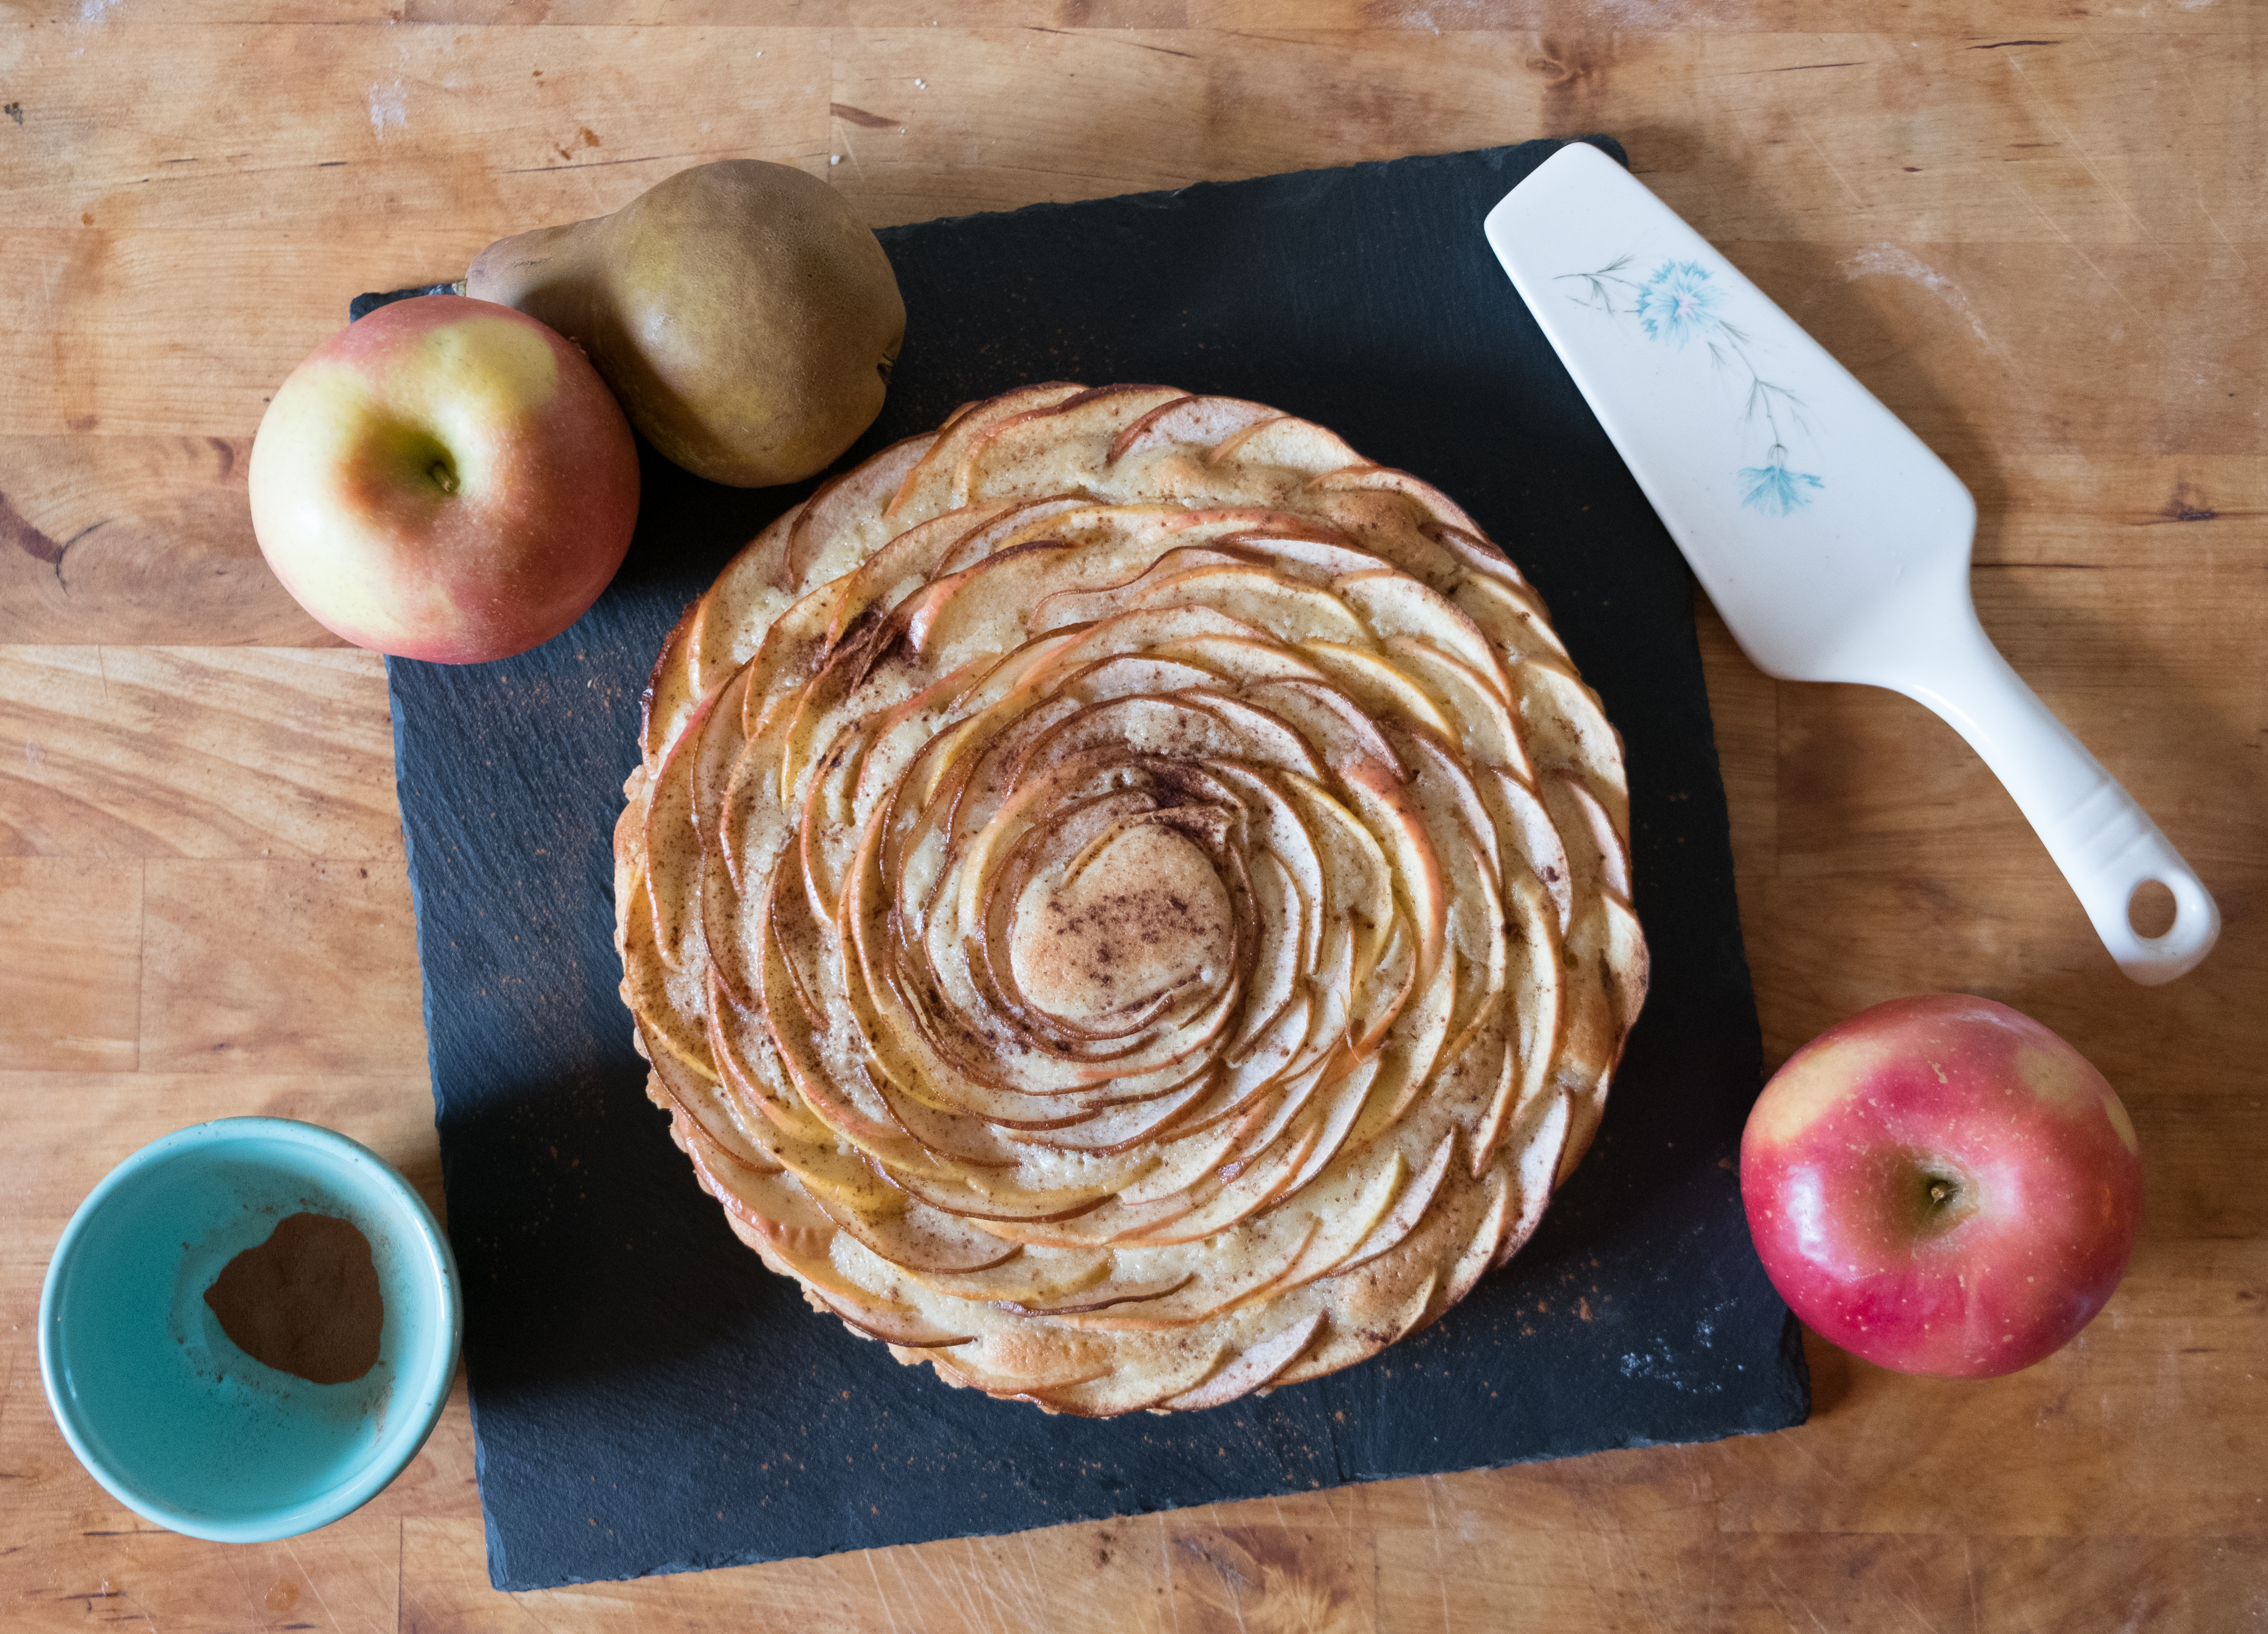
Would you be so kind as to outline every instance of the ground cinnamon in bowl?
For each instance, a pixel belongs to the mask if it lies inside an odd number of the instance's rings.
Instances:
[[[245,1352],[268,1366],[317,1384],[341,1384],[362,1378],[377,1363],[384,1320],[384,1300],[369,1241],[358,1227],[343,1219],[303,1211],[282,1219],[266,1242],[239,1253],[222,1270],[202,1296],[229,1338]]]

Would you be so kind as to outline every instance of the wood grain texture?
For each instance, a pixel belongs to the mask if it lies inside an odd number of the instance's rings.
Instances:
[[[12,642],[285,645],[338,645],[338,641],[299,608],[264,565],[252,532],[246,479],[251,438],[76,435],[0,438],[0,627]]]
[[[0,740],[19,747],[0,768],[5,816],[0,818],[0,855],[93,857],[170,857],[245,859],[274,856],[383,861],[400,872],[403,850],[391,769],[391,727],[382,659],[362,651],[300,651],[235,648],[14,645],[0,672]]]
[[[0,925],[6,926],[8,957],[0,976],[0,1053],[10,1066],[52,1070],[86,1068],[132,1071],[138,1064],[143,886],[140,872],[91,857],[0,858]]]
[[[14,0],[0,11],[0,1625],[438,1630],[1557,1630],[2242,1629],[2268,1609],[2268,214],[2260,166],[2268,30],[2258,5],[1739,0]],[[814,1561],[509,1597],[489,1589],[462,1391],[409,1472],[357,1516],[290,1544],[227,1549],[151,1531],[79,1470],[44,1411],[33,1342],[46,1255],[81,1196],[128,1151],[196,1118],[261,1110],[328,1122],[373,1145],[440,1201],[381,669],[309,622],[264,570],[250,533],[243,472],[264,400],[359,291],[446,278],[501,233],[611,210],[684,163],[747,153],[824,175],[874,224],[1596,129],[1618,134],[1639,172],[1939,450],[1978,497],[1977,605],[2010,659],[2154,812],[2220,897],[2227,929],[2204,968],[2161,990],[2118,977],[2008,798],[1935,718],[1888,694],[1771,682],[1697,607],[1768,1061],[1867,1003],[1933,988],[1987,992],[2038,1015],[2101,1064],[2132,1109],[2146,1164],[2144,1233],[2124,1286],[2079,1343],[2020,1376],[1970,1386],[1897,1377],[1813,1343],[1818,1414],[1790,1433]]]

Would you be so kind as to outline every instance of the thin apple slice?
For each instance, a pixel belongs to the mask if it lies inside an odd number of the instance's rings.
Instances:
[[[1475,783],[1494,816],[1499,843],[1506,847],[1506,858],[1515,855],[1540,885],[1555,909],[1559,935],[1564,936],[1572,922],[1574,905],[1572,870],[1564,840],[1540,797],[1526,782],[1502,769],[1488,769]]]
[[[1179,1270],[1165,1276],[1130,1280],[1110,1275],[1077,1291],[1045,1299],[992,1301],[996,1306],[1019,1317],[1091,1315],[1130,1304],[1152,1302],[1185,1289],[1194,1278],[1194,1270]]]
[[[1394,722],[1385,726],[1400,762],[1410,770],[1410,779],[1437,847],[1446,855],[1453,843],[1474,848],[1478,864],[1491,878],[1487,889],[1492,899],[1503,862],[1493,816],[1457,743],[1428,727]],[[1479,949],[1468,942],[1465,950],[1469,957],[1481,957]]]
[[[1587,1145],[1602,1107],[1606,1085],[1621,1049],[1624,1036],[1616,1027],[1615,997],[1602,981],[1571,981],[1564,990],[1554,1086],[1569,1098],[1572,1155],[1564,1161],[1567,1170]],[[1578,969],[1594,973],[1602,968],[1608,952],[1608,921],[1604,905],[1595,900],[1577,915],[1563,944],[1564,955]]]
[[[1266,550],[1303,540],[1322,547],[1346,547],[1351,542],[1342,531],[1300,512],[1263,504],[1204,504],[1184,502],[1114,508],[1154,515],[1161,530],[1183,535],[1182,542],[1211,541],[1243,544],[1251,548]]]
[[[1256,564],[1254,556],[1204,546],[1178,545],[1141,565],[1140,570],[1125,580],[1093,588],[1070,589],[1046,595],[1031,609],[1027,628],[1034,636],[1105,619],[1139,605],[1145,592],[1182,573],[1201,566],[1250,567]]]
[[[1302,643],[1301,649],[1369,720],[1398,719],[1425,726],[1446,737],[1459,730],[1432,697],[1389,661],[1367,647],[1326,642]]]
[[[1360,461],[1359,458],[1318,474],[1310,485],[1322,490],[1365,490],[1389,492],[1403,496],[1445,527],[1456,529],[1469,536],[1485,539],[1484,532],[1469,516],[1437,488],[1402,470]]]
[[[868,745],[866,734],[856,725],[842,725],[837,735],[821,748],[811,775],[803,780],[804,796],[797,823],[794,848],[797,872],[813,916],[831,924],[857,836],[855,810],[850,799],[853,777]]]
[[[648,1096],[670,1108],[739,1166],[758,1173],[779,1173],[784,1167],[751,1137],[725,1083],[694,1071],[652,1036],[645,1024],[639,1022],[639,1034],[652,1068]]]
[[[798,918],[795,932],[784,928],[783,922],[801,914],[802,892],[776,874],[770,885],[764,915],[763,953],[757,964],[762,1012],[774,1046],[803,1105],[836,1138],[880,1160],[895,1176],[917,1172],[951,1174],[950,1166],[939,1166],[903,1126],[863,1070],[856,1045],[836,1034],[840,1025],[818,1028],[790,990],[792,977],[782,938],[814,928]]]
[[[1105,658],[1123,655],[1146,655],[1173,661],[1191,661],[1204,665],[1237,681],[1292,675],[1315,678],[1319,672],[1254,626],[1207,607],[1185,606],[1124,612],[1047,638],[1056,644],[1049,664],[1032,673],[1035,684],[1052,684],[1056,676]]]
[[[712,1076],[716,1070],[710,1059],[703,1035],[704,1005],[694,978],[666,964],[654,941],[648,875],[641,871],[633,880],[630,903],[619,923],[623,934],[624,999],[650,1037],[696,1072]]]
[[[1264,568],[1224,564],[1190,570],[1165,578],[1140,591],[1129,607],[1199,604],[1261,629],[1279,642],[1294,644],[1312,641],[1362,641],[1366,636],[1362,623],[1341,599],[1329,591]]]
[[[1395,875],[1418,937],[1417,980],[1421,986],[1430,979],[1447,946],[1447,894],[1440,858],[1417,802],[1389,763],[1366,759],[1343,769],[1340,782],[1366,825],[1395,857]]]
[[[1063,1391],[1107,1377],[1115,1368],[1104,1348],[1079,1336],[1051,1332],[1005,1317],[995,1317],[1001,1326],[983,1334],[940,1365],[940,1370],[965,1385],[998,1395],[1041,1400],[1045,1393]]]
[[[1223,1168],[1233,1170],[1233,1177],[1189,1213],[1168,1225],[1120,1239],[1140,1247],[1169,1247],[1196,1243],[1214,1237],[1266,1209],[1283,1191],[1313,1149],[1320,1132],[1312,1123],[1301,1123],[1294,1117],[1290,1123],[1272,1119],[1264,1130],[1264,1142],[1253,1150],[1236,1153]],[[1285,1098],[1286,1112],[1302,1109],[1322,1072],[1319,1069],[1301,1089]]]
[[[1277,1196],[1280,1198],[1304,1193],[1347,1151],[1373,1093],[1381,1082],[1381,1057],[1372,1054],[1326,1073],[1324,1084],[1307,1116],[1314,1131],[1300,1160]]]
[[[927,1319],[913,1308],[879,1299],[849,1280],[821,1284],[814,1277],[807,1261],[796,1263],[796,1270],[809,1293],[857,1332],[893,1344],[930,1350],[947,1349],[969,1343],[973,1336],[956,1333]]]
[[[1489,578],[1510,589],[1529,591],[1529,583],[1502,549],[1477,530],[1444,526],[1428,529],[1428,535],[1437,546],[1454,556],[1467,571]]]
[[[1351,809],[1319,781],[1289,775],[1273,780],[1296,813],[1319,857],[1325,894],[1314,916],[1319,932],[1359,928],[1355,963],[1374,964],[1391,932],[1395,918],[1394,871],[1383,845]],[[1305,951],[1305,968],[1319,970],[1325,963],[1319,947]]]
[[[714,712],[718,695],[711,694],[702,701],[672,742],[647,786],[642,850],[649,880],[657,883],[647,891],[652,944],[658,957],[674,969],[681,964],[685,938],[698,924],[694,890],[703,849],[701,833],[693,824],[693,769],[700,757],[703,732]]]
[[[1192,1390],[1217,1371],[1223,1348],[1202,1336],[1193,1344],[1186,1336],[1174,1335],[1168,1343],[1144,1351],[1136,1365],[1122,1365],[1097,1380],[1033,1397],[1049,1410],[1081,1417],[1105,1417],[1141,1411],[1165,1411],[1167,1401]]]
[[[799,503],[777,518],[734,556],[706,593],[696,604],[687,653],[696,695],[706,695],[748,659],[769,624],[792,602],[799,590],[784,570],[787,540],[805,506]]]
[[[986,667],[979,659],[951,672],[898,703],[871,717],[853,766],[852,810],[872,810],[898,786],[925,745],[932,740],[939,721],[952,715]]]
[[[1069,521],[1099,508],[1084,495],[1061,495],[1040,499],[1009,503],[1005,509],[995,510],[992,503],[968,507],[969,514],[987,514],[990,519],[968,529],[937,564],[933,574],[940,577],[961,571],[998,550],[1058,534]]]
[[[781,1140],[821,1151],[835,1145],[835,1134],[804,1106],[760,1016],[745,1013],[730,1002],[711,1002],[704,1036],[709,1056],[718,1072],[723,1088],[746,1114],[740,1128],[772,1161],[785,1164]]]
[[[1609,989],[1617,1025],[1625,1038],[1637,1019],[1646,996],[1650,982],[1650,959],[1639,924],[1631,904],[1610,894],[1602,896],[1606,917],[1606,967],[1611,976]]]
[[[1033,771],[1053,767],[1071,768],[1079,758],[1108,747],[1135,754],[1205,763],[1217,761],[1321,777],[1325,769],[1308,740],[1270,710],[1206,688],[1190,688],[1163,696],[1118,696],[1086,705],[1051,728],[1032,748],[1026,765]],[[1017,803],[1028,806],[1044,795],[1019,790]],[[1294,688],[1314,683],[1279,683]]]
[[[1075,547],[1036,541],[992,554],[967,570],[934,582],[905,603],[909,644],[930,672],[942,671],[985,657],[998,657],[1021,645],[1030,634],[1027,622],[1031,609],[1076,554]]]
[[[1338,436],[1311,422],[1286,416],[1257,422],[1217,444],[1207,456],[1207,464],[1216,467],[1238,466],[1284,470],[1310,479],[1361,463],[1360,456]]]
[[[1153,696],[1187,689],[1214,690],[1219,678],[1212,670],[1154,656],[1123,654],[1101,659],[1064,676],[1058,685],[1064,694],[1088,704],[1140,696]]]
[[[1375,1093],[1366,1110],[1365,1127],[1354,1132],[1357,1145],[1366,1146],[1378,1136],[1380,1123],[1389,1129],[1401,1122],[1427,1091],[1444,1088],[1433,1077],[1453,1034],[1463,1031],[1457,1005],[1458,972],[1462,962],[1452,953],[1421,983],[1412,968],[1361,1034],[1351,1033],[1349,1047],[1383,1066],[1375,1071]]]
[[[1507,659],[1541,658],[1566,662],[1565,649],[1544,615],[1541,601],[1526,586],[1516,586],[1476,573],[1462,579],[1452,593],[1454,601]]]
[[[718,844],[718,825],[732,777],[746,741],[741,724],[749,675],[744,666],[713,693],[706,704],[705,719],[690,724],[683,737],[690,745],[690,756],[681,773],[686,817],[705,856],[715,854]]]
[[[1568,666],[1536,658],[1521,666],[1521,696],[1518,706],[1530,752],[1538,768],[1545,772],[1595,768],[1609,773],[1618,785],[1622,780],[1621,739],[1608,722],[1596,696]]]
[[[1392,1209],[1327,1275],[1332,1277],[1346,1276],[1391,1252],[1408,1237],[1425,1214],[1450,1170],[1457,1134],[1453,1128],[1440,1142],[1401,1191]]]
[[[1039,1194],[1020,1187],[996,1187],[979,1191],[971,1184],[949,1182],[910,1174],[901,1177],[902,1186],[909,1196],[950,1213],[983,1223],[998,1234],[1018,1240],[1032,1240],[1016,1234],[1012,1228],[1020,1224],[1044,1225],[1072,1219],[1101,1207],[1108,1199],[1106,1195],[1090,1195],[1083,1189]]]
[[[1197,1205],[1199,1199],[1182,1192],[1173,1192],[1137,1203],[1123,1196],[1108,1199],[1094,1208],[1045,1219],[987,1218],[986,1230],[1032,1248],[1066,1251],[1112,1249],[1130,1245],[1143,1233],[1171,1220],[1184,1217]]]
[[[1212,633],[1170,636],[1147,647],[1149,655],[1160,660],[1197,665],[1210,670],[1226,691],[1269,681],[1296,679],[1315,681],[1326,679],[1322,670],[1299,652],[1273,641],[1253,627],[1227,620],[1208,609],[1183,608],[1121,615],[1127,618],[1163,620],[1179,614],[1204,612],[1250,633],[1241,635]],[[1099,633],[1107,627],[1100,624],[1094,629]]]
[[[1246,1349],[1201,1385],[1167,1400],[1163,1405],[1179,1411],[1221,1405],[1265,1386],[1285,1372],[1312,1343],[1325,1317],[1320,1308],[1307,1314],[1261,1343]]]
[[[1115,1257],[1108,1248],[1055,1249],[1000,1237],[988,1226],[986,1234],[1016,1248],[1016,1254],[994,1264],[961,1271],[947,1272],[906,1266],[907,1280],[939,1301],[957,1300],[987,1306],[1012,1303],[1049,1303],[1071,1300],[1110,1275]]]
[[[1498,1248],[1496,1263],[1502,1265],[1534,1233],[1552,1192],[1572,1169],[1567,1155],[1572,1124],[1568,1098],[1556,1094],[1540,1105],[1538,1120],[1520,1142],[1515,1176],[1521,1211]]]
[[[1471,1134],[1473,1170],[1476,1179],[1506,1144],[1517,1145],[1511,1135],[1553,1083],[1558,1051],[1562,1002],[1566,985],[1553,910],[1535,881],[1511,880],[1504,896],[1509,922],[1523,935],[1519,957],[1510,963],[1514,1001],[1498,1012],[1508,1021],[1501,1063],[1486,1110]],[[1478,1049],[1478,1041],[1465,1047]]]
[[[1581,862],[1577,865],[1577,876],[1584,887],[1611,892],[1627,904],[1631,895],[1629,849],[1616,821],[1587,781],[1576,774],[1562,771],[1545,779],[1539,790],[1562,835],[1573,835],[1582,843]]]
[[[1039,1131],[1018,1137],[1027,1145],[1043,1145],[1060,1152],[1092,1153],[1101,1157],[1123,1156],[1172,1137],[1172,1131],[1188,1118],[1203,1111],[1222,1092],[1219,1079],[1208,1073],[1193,1078],[1188,1085],[1169,1093],[1093,1113],[1064,1130]]]
[[[1345,575],[1333,587],[1359,615],[1373,637],[1382,644],[1398,636],[1427,640],[1482,678],[1490,689],[1506,701],[1513,695],[1498,651],[1483,631],[1456,603],[1404,574],[1388,571],[1373,571]]]
[[[1319,1231],[1317,1220],[1273,1222],[1268,1233],[1240,1233],[1239,1252],[1214,1255],[1201,1280],[1190,1267],[1169,1275],[1105,1280],[1079,1296],[1079,1307],[1029,1313],[1051,1317],[1051,1325],[1078,1331],[1135,1335],[1184,1332],[1238,1306],[1263,1299],[1298,1261]]]
[[[729,1224],[737,1233],[790,1264],[781,1268],[792,1276],[792,1262],[822,1262],[837,1228],[810,1204],[807,1196],[791,1176],[766,1177],[752,1183],[744,1177],[727,1178],[718,1164],[718,1153],[697,1142],[687,1149],[699,1181],[725,1210]]]
[[[971,444],[960,480],[968,496],[1047,497],[1079,487],[1085,471],[1103,461],[1121,432],[1157,408],[1187,398],[1175,387],[1127,385],[1088,390],[1047,407],[996,422]]]
[[[649,762],[659,761],[699,701],[700,693],[695,688],[689,643],[691,629],[702,602],[698,599],[688,604],[666,637],[641,696],[640,750]]]
[[[1384,643],[1386,655],[1398,674],[1427,693],[1443,716],[1453,721],[1466,759],[1478,766],[1501,769],[1527,782],[1534,776],[1508,699],[1499,695],[1486,678],[1423,638],[1397,635]]]
[[[1339,1266],[1373,1231],[1409,1181],[1411,1171],[1398,1152],[1390,1152],[1383,1162],[1340,1178],[1336,1185],[1310,1195],[1319,1228],[1278,1281],[1278,1292],[1287,1292],[1323,1277]]]
[[[1344,777],[1351,767],[1366,762],[1377,764],[1386,778],[1399,782],[1404,769],[1375,717],[1349,694],[1326,681],[1293,680],[1263,682],[1246,688],[1245,695],[1254,707],[1292,727],[1310,750],[1309,763],[1292,768],[1310,777],[1320,777],[1325,765]],[[1303,654],[1331,644],[1301,644]]]
[[[1009,503],[1014,507],[999,524],[962,541],[939,573],[958,571],[989,555],[1005,552],[1029,542],[1057,542],[1078,546],[1103,544],[1132,548],[1128,558],[1145,560],[1165,546],[1162,536],[1177,529],[1188,516],[1184,507],[1167,502],[1108,505],[1080,493],[1034,501],[988,500],[988,504]]]
[[[1264,559],[1264,564],[1324,586],[1350,573],[1392,569],[1400,565],[1372,551],[1359,548],[1342,537],[1322,540],[1256,526],[1223,535],[1217,541],[1220,548],[1247,551]]]
[[[1529,1100],[1541,1087],[1541,1070],[1547,1061],[1529,1058],[1527,1073],[1522,1071],[1523,1059],[1516,1040],[1506,1030],[1493,1041],[1497,1064],[1486,1108],[1469,1135],[1470,1174],[1476,1181],[1488,1171],[1517,1114],[1524,1108],[1523,1094]]]
[[[1437,1270],[1429,1272],[1387,1323],[1385,1345],[1390,1345],[1428,1326],[1443,1306],[1437,1302],[1442,1280],[1441,1274]]]
[[[791,595],[798,595],[856,568],[890,535],[881,512],[939,439],[939,433],[927,433],[895,443],[856,467],[823,483],[799,509],[783,545],[778,585]]]
[[[1105,453],[1105,466],[1138,460],[1165,450],[1182,449],[1209,450],[1255,423],[1280,417],[1277,410],[1257,403],[1231,398],[1189,396],[1164,402],[1120,431]]]
[[[1050,406],[1085,393],[1086,386],[1065,382],[1049,382],[1020,388],[968,408],[942,429],[932,444],[906,474],[896,493],[885,503],[879,516],[885,524],[902,529],[968,503],[961,481],[969,451],[996,425],[1018,416]]]
[[[1011,1171],[1017,1167],[1020,1157],[1014,1130],[954,1112],[941,1111],[907,1092],[885,1070],[879,1060],[870,1057],[866,1064],[870,1081],[894,1118],[929,1155],[970,1169]]]
[[[823,1193],[813,1193],[813,1202],[837,1227],[878,1257],[901,1270],[925,1277],[963,1277],[998,1267],[1025,1252],[1021,1245],[995,1238],[968,1220],[916,1202],[901,1213],[868,1212],[850,1206]]]
[[[1469,571],[1457,554],[1440,542],[1439,525],[1406,498],[1389,492],[1329,487],[1327,478],[1323,483],[1309,482],[1290,503],[1336,532],[1347,543],[1446,593]]]
[[[941,562],[959,550],[971,534],[982,534],[1014,508],[998,501],[974,504],[939,515],[895,534],[848,575],[828,630],[827,644],[831,652],[849,638],[855,625],[869,614],[893,608],[924,587],[939,572]]]

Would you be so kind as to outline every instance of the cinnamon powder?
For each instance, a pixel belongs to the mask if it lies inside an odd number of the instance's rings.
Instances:
[[[236,1255],[221,1271],[202,1296],[229,1338],[248,1355],[270,1367],[318,1384],[345,1383],[363,1377],[377,1363],[385,1306],[369,1240],[351,1222],[308,1211],[284,1218],[266,1242]]]

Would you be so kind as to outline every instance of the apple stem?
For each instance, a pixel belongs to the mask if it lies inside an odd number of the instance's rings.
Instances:
[[[446,495],[457,492],[459,485],[458,476],[445,460],[436,460],[429,468],[429,475]]]

